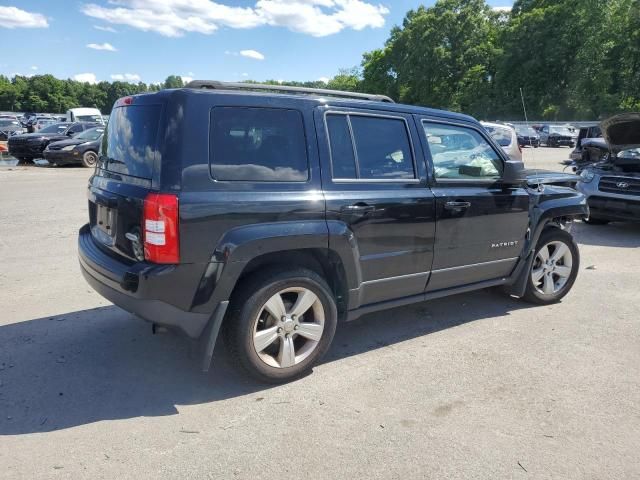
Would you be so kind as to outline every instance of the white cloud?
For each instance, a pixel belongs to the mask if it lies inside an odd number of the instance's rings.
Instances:
[[[261,53],[255,50],[249,49],[247,50],[242,50],[238,53],[242,56],[253,59],[258,60],[264,60],[265,56]]]
[[[181,78],[184,84],[186,84],[192,81],[193,79],[193,77],[189,76],[181,76]]]
[[[34,66],[29,67],[32,68],[30,69],[34,71],[38,70],[38,66],[32,65]]]
[[[319,37],[335,34],[346,28],[361,30],[368,27],[378,28],[383,26],[389,9],[382,5],[370,3],[366,0],[257,0],[252,7],[229,6],[211,0],[109,0],[110,8],[92,3],[83,5],[80,10],[86,15],[109,23],[129,26],[144,31],[152,31],[168,37],[178,37],[190,32],[211,34],[221,27],[238,28],[253,28],[266,25],[286,28],[290,30]]]
[[[330,79],[328,77],[324,76],[319,78],[318,77],[318,81],[322,82],[326,84],[328,84],[328,83]]]
[[[98,83],[96,77],[97,76],[93,73],[81,73],[73,76],[72,78],[77,81],[87,83],[94,84]]]
[[[248,73],[244,72],[240,74],[242,75],[240,76],[244,77],[248,77],[249,75]]]
[[[491,8],[494,11],[507,13],[511,11],[513,7],[509,6],[496,6]]]
[[[114,28],[107,26],[93,25],[93,28],[101,31],[113,33],[117,33],[117,29],[116,31]]]
[[[135,83],[142,81],[140,75],[136,74],[129,73],[125,73],[123,74],[112,74],[111,73],[110,78],[117,81],[123,81]]]
[[[118,50],[110,44],[111,43],[104,43],[100,44],[92,43],[86,45],[87,49],[88,48],[97,50],[110,51],[114,52]]]
[[[17,28],[46,28],[49,26],[46,17],[43,15],[38,13],[28,12],[12,6],[0,6],[0,27],[12,29]]]

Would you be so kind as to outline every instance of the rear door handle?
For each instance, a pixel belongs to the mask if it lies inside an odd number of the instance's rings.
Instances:
[[[444,207],[446,210],[461,211],[461,210],[469,208],[471,205],[471,203],[466,201],[450,201],[445,203]]]

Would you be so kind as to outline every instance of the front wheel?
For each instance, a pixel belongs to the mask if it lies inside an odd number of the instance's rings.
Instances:
[[[95,167],[96,164],[98,159],[97,153],[89,150],[83,154],[82,160],[82,164],[84,167],[91,168]]]
[[[579,265],[579,252],[573,237],[568,233],[558,228],[551,228],[542,234],[536,247],[534,261],[529,276],[526,289],[523,298],[530,302],[540,304],[550,304],[558,301],[570,291],[577,276]]]
[[[310,270],[305,269],[283,270],[269,270],[257,275],[250,281],[240,286],[240,291],[232,300],[232,309],[226,321],[227,325],[225,330],[228,346],[232,355],[249,373],[260,381],[275,383],[291,381],[308,373],[327,351],[334,336],[337,320],[336,304],[330,289],[322,277]]]

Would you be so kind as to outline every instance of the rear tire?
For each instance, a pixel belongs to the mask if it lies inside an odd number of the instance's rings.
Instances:
[[[311,270],[300,268],[292,270],[269,269],[255,275],[248,281],[239,286],[232,300],[229,315],[225,322],[226,343],[233,358],[253,377],[263,382],[278,383],[291,381],[307,374],[319,361],[329,348],[335,332],[337,321],[336,303],[329,287],[323,278]]]
[[[18,160],[18,165],[28,165],[33,164],[33,158],[29,157],[16,157]]]
[[[564,297],[572,287],[578,274],[580,259],[577,244],[570,234],[558,228],[550,228],[542,233],[534,251],[534,261],[528,275],[527,284],[523,299],[529,302],[544,305],[555,303]]]
[[[83,154],[82,160],[82,164],[84,167],[91,168],[95,167],[96,164],[98,159],[98,156],[96,152],[89,150]]]

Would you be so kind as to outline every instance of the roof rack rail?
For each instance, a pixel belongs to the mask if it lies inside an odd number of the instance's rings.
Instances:
[[[260,91],[272,91],[285,93],[302,94],[311,94],[323,96],[327,96],[384,102],[395,103],[389,96],[354,92],[325,89],[301,87],[281,85],[271,85],[236,82],[227,82],[208,80],[194,80],[186,83],[185,88],[202,89],[237,90]]]

